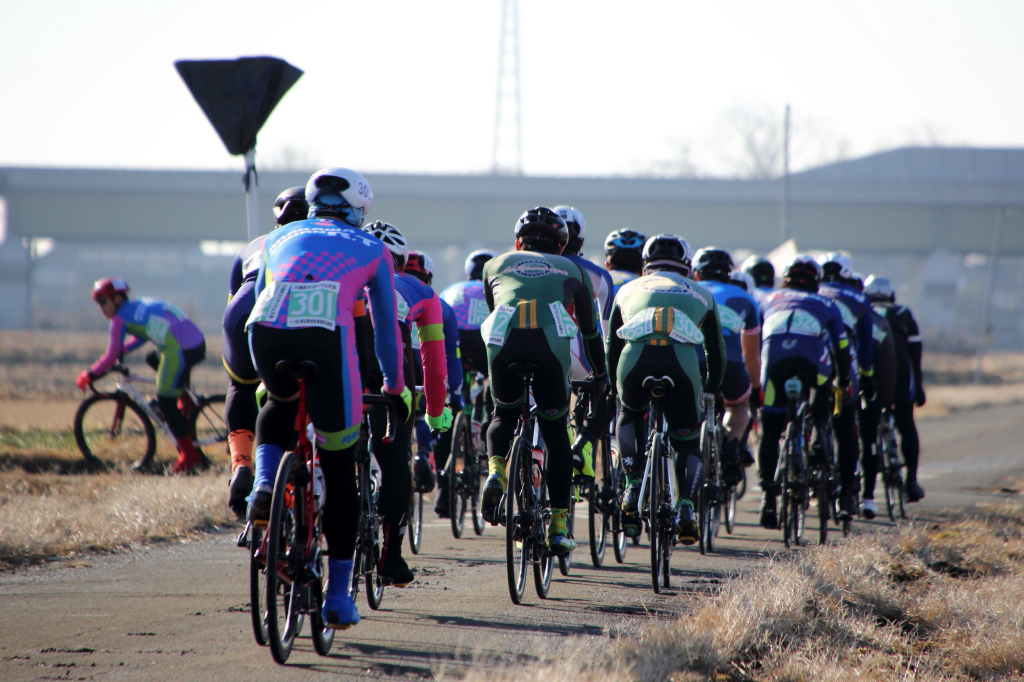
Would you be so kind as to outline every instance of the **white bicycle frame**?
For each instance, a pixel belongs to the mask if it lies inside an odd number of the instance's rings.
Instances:
[[[142,384],[155,385],[155,379],[141,377],[130,374],[123,374],[117,382],[117,389],[128,395],[150,418],[153,423],[168,437],[174,440],[174,436],[162,415],[153,410],[146,398],[133,384]],[[198,448],[218,442],[217,436],[193,440],[193,444]],[[197,395],[190,389],[184,389],[194,404],[198,407]]]

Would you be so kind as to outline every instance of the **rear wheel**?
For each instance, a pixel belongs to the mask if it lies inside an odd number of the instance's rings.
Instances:
[[[609,516],[603,511],[603,498],[608,489],[602,489],[599,494],[596,481],[589,486],[588,497],[588,527],[590,552],[593,565],[598,568],[602,566],[607,546],[607,537],[609,529]]]
[[[661,580],[662,558],[661,508],[663,501],[663,469],[664,465],[661,454],[663,446],[661,433],[655,434],[649,456],[651,476],[649,482],[650,491],[649,496],[648,516],[651,557],[651,572],[652,586],[655,593],[661,593]]]
[[[226,467],[230,465],[230,455],[228,447],[229,430],[225,417],[225,395],[221,394],[207,396],[201,396],[200,401],[190,419],[190,430],[195,446],[207,459],[212,464]]]
[[[613,515],[611,520],[613,552],[615,557],[616,562],[620,564],[624,562],[628,546],[628,538],[623,531],[622,522],[623,513],[621,509],[621,494],[625,491],[626,483],[624,469],[620,466],[613,471],[613,478],[616,482],[616,487],[615,489],[618,494],[615,499],[609,502],[614,505]]]
[[[424,494],[421,492],[415,492],[412,496],[409,525],[409,535],[410,547],[413,554],[418,554],[421,548],[422,536],[423,512],[423,502]]]
[[[295,527],[291,504],[292,496],[288,489],[292,471],[296,463],[295,452],[286,452],[282,459],[276,477],[271,506],[268,528],[266,583],[268,614],[267,618],[270,649],[274,660],[283,665],[290,655],[298,627],[300,594],[297,581],[282,580],[282,574],[289,575],[290,571],[288,559],[289,549],[295,546]]]
[[[524,480],[522,460],[529,459],[529,445],[519,436],[513,441],[509,469],[509,477],[505,497],[506,552],[507,575],[510,598],[514,604],[521,604],[525,589],[527,571],[530,565],[532,542],[526,530],[533,521],[525,518],[532,509],[533,489],[530,480]]]
[[[87,462],[94,467],[112,466],[117,467],[130,467],[136,462],[150,462],[156,450],[156,436],[153,424],[145,411],[124,393],[116,392],[109,394],[98,394],[87,397],[79,406],[74,417],[73,428],[76,444]]]
[[[323,600],[323,595],[326,594],[327,584],[318,579],[313,580],[307,587],[309,591],[309,613],[313,648],[318,655],[327,656],[333,643],[335,632],[333,628],[327,627],[322,618],[321,611]]]
[[[264,566],[260,552],[263,534],[260,528],[254,526],[251,530],[249,543],[250,551],[250,606],[251,618],[255,640],[261,646],[266,646],[269,638],[267,625],[266,586],[266,580]]]
[[[450,520],[453,536],[458,539],[462,537],[465,526],[465,520],[470,498],[465,493],[462,481],[469,469],[467,465],[472,457],[472,450],[470,418],[464,409],[458,414],[453,428],[452,443],[447,469]]]
[[[573,485],[570,491],[570,496],[569,507],[567,511],[566,527],[570,538],[574,538],[574,527],[576,504],[576,498],[580,487]],[[573,552],[569,552],[567,555],[558,557],[558,561],[560,573],[564,576],[569,576],[571,569]]]
[[[547,551],[545,547],[534,539],[531,554],[533,558],[533,571],[535,588],[536,592],[541,599],[545,599],[548,595],[554,568],[554,556]],[[544,518],[544,510],[549,510],[549,503],[546,486],[546,481],[542,481],[539,498],[536,506],[534,518],[538,521],[533,525],[535,537],[545,537]],[[561,570],[561,556],[559,560]]]

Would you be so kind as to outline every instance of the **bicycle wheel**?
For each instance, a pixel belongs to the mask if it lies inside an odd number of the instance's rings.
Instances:
[[[543,538],[545,529],[543,524],[545,510],[550,511],[549,503],[546,486],[546,481],[542,480],[539,495],[534,497],[537,502],[534,517],[537,521],[533,524],[534,536],[530,542],[534,543],[531,553],[533,560],[533,574],[536,593],[542,599],[547,598],[554,569],[554,556],[548,552],[542,540],[538,541],[537,537]]]
[[[411,501],[411,505],[409,527],[409,542],[411,550],[414,555],[419,553],[422,541],[423,515],[423,502],[424,494],[421,492],[415,492]]]
[[[663,529],[660,544],[662,560],[662,565],[660,570],[662,585],[663,588],[670,588],[670,559],[672,551],[673,543],[672,533],[670,531]]]
[[[322,618],[321,610],[323,602],[323,596],[326,592],[327,583],[322,583],[320,578],[315,578],[306,588],[309,593],[308,599],[311,635],[314,651],[321,656],[327,656],[333,643],[335,632],[333,628],[326,626]]]
[[[576,503],[576,497],[578,493],[578,486],[573,485],[571,489],[570,496],[569,507],[567,511],[566,527],[570,538],[574,538],[574,527]],[[573,552],[569,552],[567,555],[558,557],[559,571],[564,576],[570,575]]]
[[[269,638],[267,620],[265,572],[262,557],[260,553],[263,535],[260,528],[252,527],[249,540],[250,554],[250,610],[254,636],[257,643],[261,646],[266,646]]]
[[[523,465],[522,460],[530,461],[530,447],[522,437],[516,437],[512,444],[510,461],[508,470],[509,474],[505,498],[506,553],[507,575],[509,591],[512,602],[517,605],[522,603],[532,547],[531,534],[533,519],[527,517],[534,509],[534,500],[532,482],[522,472]]]
[[[603,499],[607,489],[605,487],[599,494],[596,481],[588,487],[588,527],[590,552],[592,563],[595,568],[600,568],[603,563],[607,545],[607,536],[609,529],[609,517],[604,511]]]
[[[651,576],[654,593],[660,593],[661,587],[662,550],[660,545],[662,540],[661,525],[661,507],[663,503],[663,480],[664,476],[662,456],[662,434],[656,433],[653,437],[651,447],[648,454],[649,458],[651,475],[648,482],[649,490],[648,518],[649,528],[651,559]]]
[[[190,420],[190,431],[196,448],[213,464],[226,467],[230,465],[230,455],[228,447],[228,436],[230,431],[225,418],[225,395],[221,394],[206,396],[199,396],[199,402]]]
[[[468,487],[465,493],[468,499],[473,525],[474,533],[478,536],[482,535],[487,525],[482,515],[480,502],[485,482],[488,475],[487,459],[486,454],[476,453],[473,457],[473,469],[463,477],[463,485]]]
[[[831,483],[829,474],[827,468],[823,468],[818,471],[817,489],[816,493],[818,498],[819,532],[819,544],[827,544],[828,525],[833,505],[831,493]]]
[[[298,627],[299,586],[296,580],[283,581],[281,574],[289,575],[288,551],[295,545],[294,524],[290,502],[291,495],[287,489],[293,468],[296,464],[296,453],[289,451],[283,456],[276,476],[267,531],[268,535],[266,564],[267,620],[270,649],[274,660],[283,665],[290,655]]]
[[[465,518],[470,498],[466,496],[462,481],[463,477],[470,468],[467,453],[471,452],[472,445],[471,440],[472,435],[467,411],[463,411],[458,414],[453,428],[452,445],[447,468],[450,522],[453,535],[456,539],[461,538],[465,525]]]
[[[623,530],[622,525],[621,496],[625,488],[625,472],[621,466],[614,469],[612,477],[616,484],[614,491],[616,494],[614,498],[609,500],[609,504],[613,504],[614,508],[611,518],[612,541],[613,551],[616,562],[620,564],[624,562],[628,546],[628,539]]]
[[[121,391],[108,394],[95,394],[83,400],[76,412],[73,423],[74,436],[79,449],[88,463],[94,467],[111,466],[130,466],[136,462],[146,462],[152,458],[156,449],[156,436],[153,424],[143,409]]]
[[[699,535],[698,542],[700,555],[704,555],[709,552],[713,551],[713,538],[712,521],[715,503],[714,496],[715,474],[713,470],[715,465],[712,439],[709,435],[706,428],[702,427],[701,432],[701,445],[705,476],[705,480],[698,490],[698,503],[697,508]]]

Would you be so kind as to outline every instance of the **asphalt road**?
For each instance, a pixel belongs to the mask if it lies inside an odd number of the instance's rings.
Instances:
[[[654,617],[672,616],[686,606],[686,597],[734,574],[753,569],[761,558],[782,550],[781,534],[756,528],[756,489],[741,502],[736,533],[719,538],[719,553],[701,558],[695,547],[675,549],[671,590],[656,596],[650,587],[648,546],[630,547],[624,565],[616,564],[609,548],[603,569],[591,566],[585,530],[571,576],[554,578],[548,600],[538,599],[529,583],[525,605],[514,606],[507,595],[501,528],[488,528],[482,537],[453,540],[447,521],[430,520],[419,557],[406,552],[419,580],[404,590],[387,588],[381,610],[374,612],[360,602],[364,620],[356,627],[337,634],[330,657],[315,655],[308,637],[299,639],[287,667],[274,664],[268,651],[253,642],[248,612],[248,556],[235,546],[232,532],[105,557],[91,557],[76,564],[0,573],[0,680],[80,679],[93,680],[143,679],[306,680],[381,677],[427,678],[445,671],[455,673],[474,660],[513,661],[540,655],[569,641],[599,648],[611,638],[630,634]],[[911,509],[922,514],[946,506],[965,506],[1006,497],[1007,481],[1024,472],[1024,406],[1009,406],[962,413],[920,422],[925,464],[920,475],[929,497]],[[886,524],[856,522],[857,533]],[[580,527],[585,527],[585,507],[579,511]]]

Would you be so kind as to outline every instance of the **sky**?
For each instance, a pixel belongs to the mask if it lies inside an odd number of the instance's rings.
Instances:
[[[796,121],[794,167],[820,162],[820,140],[853,156],[912,143],[1024,147],[1020,113],[1024,108],[1024,4],[1017,0],[699,1],[519,0],[523,172],[532,175],[626,175],[646,173],[689,150],[690,160],[706,174],[726,174],[737,144],[726,122],[729,111],[748,110],[779,116],[788,103]],[[229,155],[175,71],[174,60],[280,56],[306,73],[272,113],[257,142],[257,167],[298,159],[301,166],[345,165],[364,172],[481,173],[491,168],[501,0],[391,1],[306,0],[300,3],[224,0],[54,0],[5,4],[0,57],[0,165],[235,170],[242,161]]]

